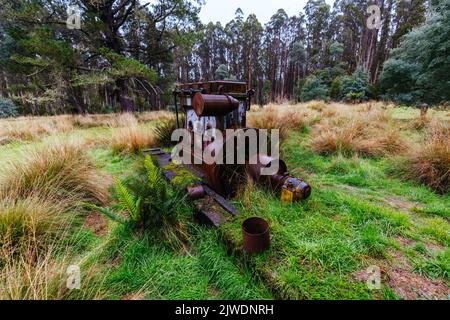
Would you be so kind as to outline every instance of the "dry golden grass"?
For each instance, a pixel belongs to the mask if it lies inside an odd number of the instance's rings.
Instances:
[[[99,289],[99,281],[102,281],[104,277],[100,272],[92,267],[87,269],[81,269],[81,286],[80,290],[68,290],[67,285],[68,276],[66,273],[67,267],[76,263],[63,258],[55,259],[56,251],[56,246],[51,246],[36,256],[34,243],[30,243],[26,251],[18,257],[14,257],[14,252],[11,251],[8,246],[0,247],[0,261],[3,261],[0,271],[0,300],[44,300],[83,299],[87,300],[98,299],[102,299],[103,295]]]
[[[0,247],[4,248],[8,247],[21,252],[31,241],[37,249],[46,245],[48,240],[55,240],[61,235],[61,231],[65,230],[73,221],[68,212],[70,205],[70,199],[52,199],[50,195],[46,197],[31,195],[24,199],[20,199],[3,198],[0,202]]]
[[[247,126],[249,127],[261,129],[278,129],[280,133],[280,137],[282,140],[288,136],[290,130],[302,130],[309,123],[308,112],[304,109],[300,108],[296,108],[287,104],[283,105],[275,105],[271,104],[261,109],[249,113],[247,119]]]
[[[13,119],[7,119],[0,120],[0,146],[2,143],[1,141],[7,142],[16,140],[29,141],[53,134],[68,132],[74,128],[71,116],[65,116],[43,117],[21,117]]]
[[[118,128],[113,130],[111,138],[106,139],[103,142],[111,147],[114,153],[121,153],[125,152],[130,153],[138,153],[147,148],[154,146],[155,142],[155,138],[151,130],[144,127],[140,127],[136,120],[125,127]]]
[[[440,193],[448,193],[450,189],[450,124],[442,121],[432,121],[423,142],[410,150],[401,163],[402,170],[406,177],[420,182],[426,185]]]
[[[74,197],[81,200],[99,203],[105,203],[109,196],[107,189],[110,183],[108,177],[98,171],[93,162],[86,154],[81,144],[74,141],[70,142],[57,139],[42,147],[35,147],[23,150],[15,157],[6,161],[0,170],[0,198],[23,199],[30,195],[43,194],[51,194],[62,199]]]
[[[19,257],[14,257],[10,249],[6,246],[2,247],[0,253],[0,258],[4,263],[1,269],[0,280],[0,299],[5,300],[19,300],[23,299],[32,300],[43,300],[57,298],[63,295],[64,288],[63,284],[64,278],[64,263],[58,262],[53,258],[52,250],[47,250],[47,252],[36,257],[35,253],[34,244],[29,244],[28,250]]]
[[[136,116],[139,122],[143,122],[162,121],[173,121],[175,118],[175,114],[171,112],[165,111],[157,111],[153,112],[146,112],[138,113]]]
[[[396,154],[404,152],[407,148],[407,144],[401,136],[399,128],[386,109],[369,103],[351,108],[346,105],[333,104],[321,111],[322,119],[320,123],[315,126],[312,135],[311,148],[315,151],[321,154],[342,154],[348,156],[352,155],[381,156],[388,154]]]
[[[31,141],[43,138],[47,136],[57,135],[62,133],[66,133],[76,129],[101,128],[120,128],[135,124],[136,122],[143,123],[158,121],[172,121],[176,118],[173,113],[165,111],[157,111],[153,112],[146,112],[134,114],[130,113],[116,114],[73,115],[68,115],[41,117],[22,117],[11,119],[0,119],[0,146],[15,141]]]

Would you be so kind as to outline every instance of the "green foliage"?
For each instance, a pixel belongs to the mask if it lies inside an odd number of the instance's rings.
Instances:
[[[422,95],[421,91],[415,89],[415,80],[419,76],[420,70],[420,66],[416,63],[412,63],[402,60],[392,58],[385,62],[383,72],[380,79],[381,87],[385,93],[384,97],[405,105],[411,105],[420,100]]]
[[[414,267],[415,271],[421,274],[424,274],[432,278],[439,278],[450,279],[450,250],[448,248],[438,252],[432,259],[426,259],[420,258],[414,261]]]
[[[344,47],[342,43],[338,42],[333,42],[330,46],[329,51],[330,49],[330,55],[333,62],[339,62],[341,59],[344,51]]]
[[[364,100],[368,99],[369,95],[369,87],[368,74],[363,68],[358,66],[352,75],[342,77],[340,87],[341,98],[348,100]]]
[[[330,96],[333,100],[337,100],[340,98],[341,94],[341,83],[340,78],[338,75],[332,82],[330,88]]]
[[[117,222],[124,224],[128,224],[135,228],[141,227],[143,228],[156,227],[160,226],[164,223],[173,221],[179,207],[182,197],[180,192],[171,190],[162,176],[161,170],[154,163],[150,156],[147,156],[143,162],[142,168],[126,183],[116,179],[115,188],[117,199],[119,204],[112,209],[107,209],[92,205],[88,205],[89,208],[97,210]],[[126,212],[128,216],[126,220],[118,213],[114,209]]]
[[[13,117],[18,115],[17,109],[15,105],[10,99],[5,99],[7,98],[0,97],[0,118],[2,118]]]
[[[267,81],[264,81],[263,90],[263,95],[262,104],[267,104],[270,100],[270,91],[271,85],[269,80],[265,80]]]
[[[394,100],[401,103],[410,105],[422,102],[426,102],[430,104],[437,104],[443,101],[450,101],[450,83],[447,78],[450,73],[450,61],[448,57],[448,48],[450,44],[450,0],[435,1],[435,5],[432,9],[431,15],[424,25],[413,30],[404,36],[400,46],[392,51],[390,59],[385,62],[383,71],[380,79],[385,98]]]
[[[128,58],[120,54],[118,54],[107,48],[102,48],[98,51],[110,62],[111,66],[110,70],[108,70],[108,74],[115,79],[127,79],[135,77],[141,77],[151,82],[155,82],[157,78],[156,72],[145,65],[136,60],[132,58]]]
[[[215,72],[214,75],[215,80],[224,80],[229,78],[230,76],[227,66],[222,64],[223,65],[219,65],[219,66]]]
[[[173,145],[173,142],[171,138],[172,137],[172,133],[177,129],[177,123],[175,118],[172,120],[164,121],[160,123],[157,124],[154,130],[154,135],[159,146],[169,146]],[[180,114],[180,126],[183,122],[183,116],[182,118]]]
[[[141,208],[142,196],[133,196],[131,193],[124,185],[119,179],[116,179],[116,189],[119,202],[121,206],[128,214],[132,222],[138,222],[141,218]]]
[[[301,96],[300,94],[301,101],[320,100],[328,100],[328,88],[324,85],[321,82],[316,76],[311,76],[306,79],[306,80],[301,90]]]

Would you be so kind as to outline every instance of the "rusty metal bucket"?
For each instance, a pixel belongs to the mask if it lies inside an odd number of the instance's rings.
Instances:
[[[242,225],[243,241],[244,245],[244,249],[247,253],[252,254],[259,253],[269,248],[271,242],[270,239],[270,229],[269,225],[267,221],[261,218],[257,217],[253,217],[244,221]]]

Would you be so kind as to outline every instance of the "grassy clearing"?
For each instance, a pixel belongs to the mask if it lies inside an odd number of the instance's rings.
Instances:
[[[281,205],[277,196],[260,187],[248,185],[243,194],[234,201],[243,215],[218,231],[198,225],[192,219],[192,209],[187,203],[180,206],[170,226],[143,233],[110,221],[98,213],[86,211],[80,202],[93,202],[113,207],[117,201],[115,191],[109,187],[114,177],[126,183],[134,176],[142,149],[168,139],[166,129],[156,130],[163,123],[173,123],[173,115],[166,113],[72,117],[60,117],[67,123],[32,136],[25,132],[11,138],[0,129],[0,136],[9,138],[0,147],[0,161],[7,164],[0,169],[0,231],[1,235],[0,274],[1,299],[247,299],[359,299],[444,298],[449,294],[450,272],[449,237],[450,199],[448,192],[448,138],[444,140],[448,111],[431,111],[425,120],[419,118],[419,111],[374,103],[359,105],[312,103],[296,105],[273,105],[249,112],[249,125],[262,128],[283,128],[282,156],[295,175],[304,177],[313,187],[313,195],[306,202],[289,205]],[[241,221],[254,214],[266,218],[271,224],[273,245],[267,252],[251,258],[242,253]],[[65,285],[67,265],[80,265],[82,273],[82,290],[68,291]],[[375,264],[383,270],[381,290],[369,290],[366,285],[365,269]],[[55,118],[17,120],[51,123]],[[77,136],[77,143],[70,142]]]

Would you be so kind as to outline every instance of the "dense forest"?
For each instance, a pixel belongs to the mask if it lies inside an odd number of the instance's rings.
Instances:
[[[299,8],[299,14],[290,17],[280,8],[264,26],[252,13],[247,16],[238,8],[235,18],[224,26],[219,23],[202,24],[198,16],[203,0],[157,0],[153,1],[131,0],[0,0],[0,115],[31,114],[84,113],[161,109],[171,103],[171,94],[177,83],[218,79],[233,79],[246,81],[256,92],[257,103],[263,104],[273,101],[324,99],[322,100],[345,100],[388,99],[402,104],[415,105],[425,102],[434,105],[450,102],[450,0],[336,0],[331,7],[323,0],[309,0],[304,8]]]

